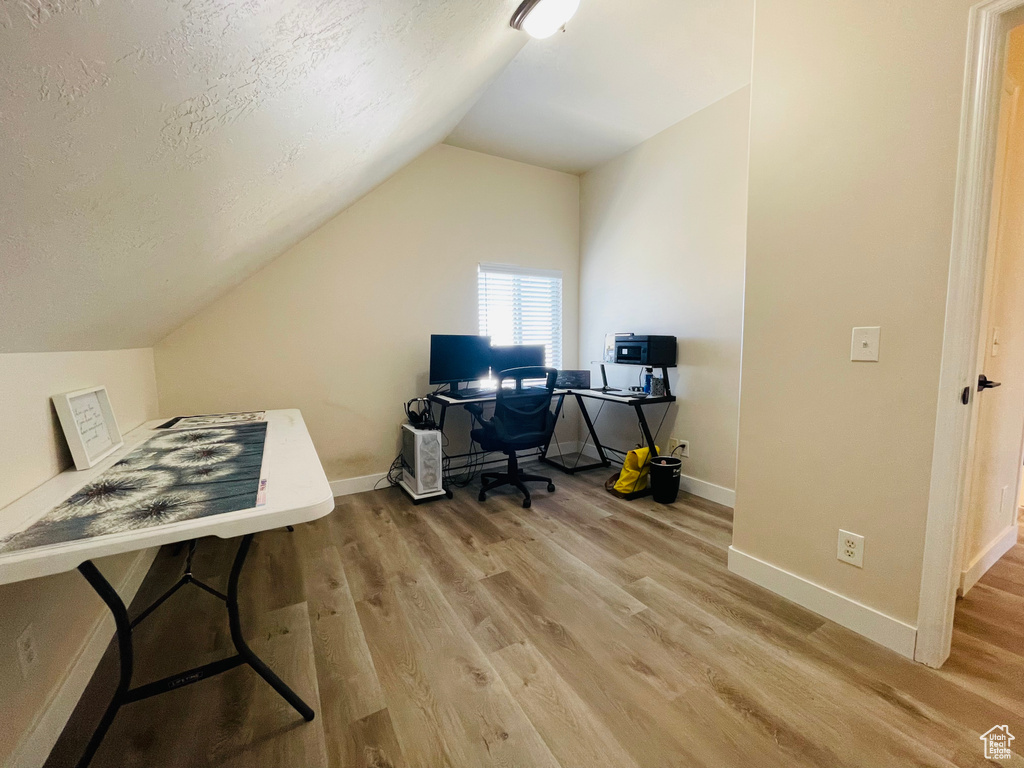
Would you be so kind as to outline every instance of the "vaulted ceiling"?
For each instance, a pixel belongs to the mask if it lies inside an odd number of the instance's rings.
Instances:
[[[518,0],[161,0],[0,0],[0,352],[99,349],[151,345],[195,312],[323,223],[450,132],[489,81],[511,60],[527,38],[507,26]]]
[[[499,76],[447,139],[449,144],[578,174],[609,160],[749,83],[751,70],[754,0],[582,0],[578,12],[562,32],[542,41],[532,41]]]

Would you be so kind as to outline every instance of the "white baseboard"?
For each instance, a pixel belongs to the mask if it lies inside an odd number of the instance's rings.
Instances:
[[[680,481],[681,490],[731,508],[735,508],[735,491],[712,483],[688,476],[682,475]]]
[[[735,506],[735,491],[692,477],[682,475],[680,482],[681,490],[731,508]],[[330,485],[335,497],[359,493],[386,487],[386,484],[377,485],[386,478],[387,473],[378,473],[359,477],[333,480]],[[570,441],[561,441],[560,445],[553,444],[548,455],[555,460],[560,454],[572,454],[580,451],[581,443]],[[583,454],[597,460],[598,456],[591,443],[583,447]],[[459,466],[453,466],[453,470],[458,471]]]
[[[359,493],[374,490],[376,485],[387,477],[387,472],[351,478],[341,479],[331,481],[330,485],[333,495],[336,497]],[[388,487],[385,483],[379,487]]]
[[[383,472],[352,478],[337,479],[329,482],[334,497],[337,497],[390,487],[382,481],[386,478],[388,473]],[[578,451],[578,443],[562,441],[561,446],[562,453],[572,453]],[[462,464],[456,464],[450,468],[457,472],[462,468]],[[554,457],[558,455],[553,445],[550,455]]]
[[[1018,542],[1018,526],[1015,524],[1008,527],[997,536],[975,557],[961,574],[958,594],[965,595],[991,567],[1008,551]]]
[[[735,508],[735,491],[706,481],[683,474],[680,479],[680,489],[688,493],[731,508]],[[599,458],[595,448],[589,443],[583,451],[584,455],[595,459]]]
[[[10,768],[36,768],[44,764],[92,677],[115,632],[114,618],[104,606],[82,645],[77,656],[70,664],[63,681],[55,688],[46,704],[23,736],[6,764]],[[146,576],[159,548],[139,551],[119,585],[114,585],[127,606],[131,602]]]
[[[908,658],[913,658],[915,649],[917,632],[916,628],[853,600],[738,550],[730,545],[728,557],[728,567],[730,571],[791,601],[864,636]]]

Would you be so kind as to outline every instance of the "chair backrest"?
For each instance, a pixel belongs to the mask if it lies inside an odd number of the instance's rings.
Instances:
[[[522,447],[529,447],[545,444],[556,423],[551,408],[557,373],[557,369],[535,366],[505,370],[498,374],[498,385],[493,421],[497,435],[500,439],[512,442]],[[524,380],[544,379],[544,385],[524,387]],[[505,388],[504,383],[509,380],[516,382],[514,388]]]

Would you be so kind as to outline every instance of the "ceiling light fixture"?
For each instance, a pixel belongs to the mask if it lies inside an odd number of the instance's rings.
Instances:
[[[524,0],[513,15],[510,24],[515,29],[525,31],[534,38],[541,39],[549,37],[559,30],[571,19],[578,9],[580,0]]]

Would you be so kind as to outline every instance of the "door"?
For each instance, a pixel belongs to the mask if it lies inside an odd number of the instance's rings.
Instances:
[[[1024,458],[1024,117],[1021,113],[1021,91],[1024,84],[1024,25],[1009,31],[1004,82],[1000,102],[999,132],[994,180],[985,294],[982,311],[984,319],[977,371],[980,382],[989,384],[972,392],[976,429],[971,456],[967,515],[960,591],[963,595],[998,558],[1016,541],[1018,500],[1021,492],[1021,469]]]

